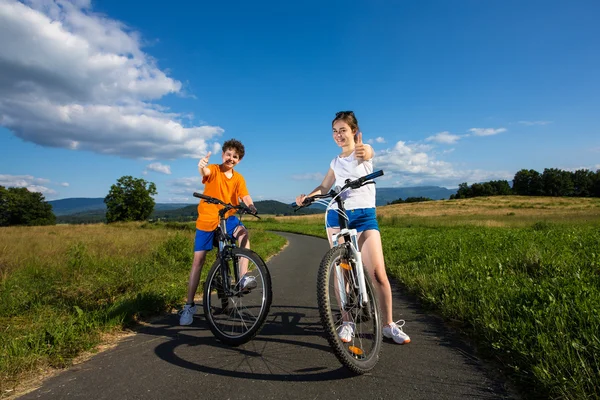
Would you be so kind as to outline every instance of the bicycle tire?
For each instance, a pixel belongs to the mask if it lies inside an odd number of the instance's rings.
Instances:
[[[373,369],[378,361],[382,340],[382,327],[380,321],[380,313],[377,298],[369,274],[365,272],[365,280],[369,305],[367,310],[360,308],[361,314],[349,318],[350,313],[346,305],[341,307],[344,311],[338,311],[341,304],[331,304],[336,301],[342,303],[339,299],[339,294],[334,293],[333,302],[331,297],[332,293],[331,285],[334,279],[334,267],[343,259],[348,259],[349,250],[342,245],[329,250],[321,261],[317,282],[317,292],[318,306],[321,320],[328,341],[339,361],[350,370],[357,374],[363,374]],[[349,343],[343,343],[338,334],[338,330],[343,320],[342,313],[346,313],[346,319],[351,319],[355,324],[355,334]],[[360,331],[357,335],[358,325],[364,323],[372,332],[368,333]],[[333,311],[340,313],[340,317]]]
[[[204,294],[203,303],[204,313],[210,329],[216,338],[229,345],[236,346],[243,344],[254,338],[263,326],[270,309],[272,298],[271,278],[267,266],[259,255],[248,249],[237,248],[230,251],[233,258],[244,258],[248,260],[249,271],[256,270],[257,288],[250,290],[240,290],[234,295],[224,299],[221,275],[221,262],[217,259],[209,271],[204,288]],[[228,259],[227,264],[231,276],[233,276],[233,261]],[[248,305],[249,301],[243,302],[250,295],[256,304],[252,306]],[[229,285],[237,286],[233,282]]]

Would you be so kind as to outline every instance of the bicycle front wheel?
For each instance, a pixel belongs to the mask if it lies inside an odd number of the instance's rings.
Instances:
[[[340,362],[355,373],[362,374],[372,370],[378,361],[382,340],[382,331],[377,298],[369,276],[365,271],[365,280],[367,296],[360,305],[360,299],[355,264],[350,251],[344,245],[329,250],[321,262],[317,283],[318,304],[321,320],[329,343]]]
[[[203,308],[206,319],[213,334],[221,341],[227,344],[236,346],[247,342],[254,338],[264,324],[271,305],[272,297],[271,278],[268,270],[263,260],[254,252],[246,249],[236,248],[231,251],[232,258],[222,265],[218,259],[209,271],[204,288]],[[237,276],[242,277],[243,269],[247,268],[246,276],[254,277],[254,283],[245,287],[241,287],[241,283],[235,281],[234,267],[239,270]],[[223,283],[221,268],[226,268],[227,281]]]

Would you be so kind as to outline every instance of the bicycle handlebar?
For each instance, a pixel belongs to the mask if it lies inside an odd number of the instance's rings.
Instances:
[[[332,198],[349,188],[356,189],[364,185],[369,183],[374,179],[383,175],[384,175],[383,170],[379,170],[359,178],[353,181],[347,180],[346,181],[345,185],[337,190],[331,189],[327,194],[315,195],[308,197],[307,196],[300,207],[294,203],[291,203],[296,206],[294,207],[294,211],[298,211],[300,209],[308,206],[313,203],[317,199]]]
[[[222,205],[228,210],[234,209],[253,216],[259,219],[261,218],[256,214],[258,213],[253,213],[248,207],[243,204],[238,205],[234,205],[224,202],[219,199],[215,198],[197,192],[193,192],[193,196],[201,199],[209,203],[214,204]]]

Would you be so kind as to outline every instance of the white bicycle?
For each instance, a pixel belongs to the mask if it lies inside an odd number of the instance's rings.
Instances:
[[[328,341],[340,362],[355,373],[362,374],[373,369],[378,361],[382,340],[382,331],[378,301],[369,275],[365,273],[359,248],[358,249],[357,230],[348,228],[348,219],[344,206],[342,193],[369,184],[374,184],[373,179],[383,175],[383,171],[380,170],[352,181],[347,181],[343,187],[336,187],[326,194],[307,197],[302,206],[295,206],[296,211],[315,202],[328,205],[325,215],[325,224],[327,229],[327,213],[336,203],[340,226],[340,231],[332,237],[333,246],[322,259],[319,270],[317,284],[317,297],[320,316]],[[339,332],[344,324],[352,324],[353,334],[347,342],[340,337]]]

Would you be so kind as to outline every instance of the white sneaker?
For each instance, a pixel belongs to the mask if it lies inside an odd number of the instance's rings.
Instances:
[[[256,288],[257,284],[256,280],[254,276],[250,276],[246,274],[243,277],[240,281],[240,289],[243,290],[251,290]]]
[[[402,328],[406,322],[403,320],[399,320],[383,327],[383,336],[387,338],[392,338],[396,343],[401,344],[405,344],[410,343],[410,338],[407,334],[403,332]]]
[[[179,312],[180,316],[180,325],[188,325],[192,324],[193,320],[193,317],[196,312],[197,308],[196,305],[191,306],[187,304],[186,304],[183,309]]]
[[[355,324],[352,322],[344,322],[338,329],[338,335],[341,341],[345,343],[349,343],[352,339],[354,336],[354,332]]]

